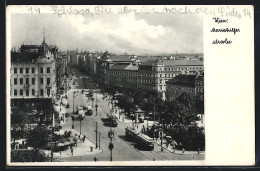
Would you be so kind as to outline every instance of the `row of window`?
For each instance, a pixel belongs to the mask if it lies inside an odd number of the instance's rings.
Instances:
[[[29,85],[29,78],[25,78],[25,84],[28,85]],[[31,84],[35,84],[35,78],[32,78],[31,80]],[[24,79],[22,78],[20,78],[20,84],[22,85],[24,81]],[[40,83],[43,84],[44,83],[44,79],[42,78],[40,78]],[[17,78],[14,78],[14,83],[16,86],[17,82]],[[47,84],[50,84],[50,78],[45,79],[47,80]]]
[[[203,93],[204,92],[204,88],[197,88],[196,91],[198,93]]]
[[[21,96],[23,96],[24,92],[23,89],[20,89],[19,94]],[[31,91],[31,95],[34,96],[35,94],[35,89],[32,89]],[[43,96],[44,94],[44,89],[41,89],[40,91],[40,95]],[[14,91],[14,96],[17,96],[18,94],[18,92],[16,88]],[[28,88],[25,92],[25,95],[28,96],[29,96],[29,90]],[[50,89],[47,89],[47,94],[50,95]]]
[[[167,67],[169,68],[164,68],[164,72],[165,71],[181,70],[195,69],[204,69],[201,67],[188,67],[190,68],[186,67]],[[159,68],[160,72],[161,70],[162,72],[163,68]],[[152,70],[157,70],[155,68]]]
[[[23,73],[24,72],[24,68],[20,68],[19,70],[20,72],[18,73]],[[46,72],[49,73],[50,73],[50,67],[47,67]],[[25,68],[25,73],[29,73],[29,68]],[[31,68],[31,73],[35,73],[35,68]],[[40,73],[44,73],[44,68],[40,68]],[[17,73],[18,72],[18,68],[14,68],[14,73]]]
[[[203,86],[203,83],[205,83],[201,81],[197,81],[196,84],[198,86]]]

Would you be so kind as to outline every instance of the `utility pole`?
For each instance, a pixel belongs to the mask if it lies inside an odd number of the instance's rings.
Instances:
[[[98,147],[98,126],[96,121],[96,150]]]
[[[161,138],[161,150],[163,153],[163,118],[162,120],[162,125]]]
[[[51,162],[53,162],[53,147],[52,149],[53,142],[52,144],[53,139],[54,125],[54,114],[52,114],[52,125],[51,138]]]
[[[99,132],[99,149],[100,151],[100,147],[101,137],[101,132]]]
[[[153,118],[154,122],[153,125],[154,126],[153,133],[153,141],[155,138],[155,99],[154,97],[154,101],[153,112]]]

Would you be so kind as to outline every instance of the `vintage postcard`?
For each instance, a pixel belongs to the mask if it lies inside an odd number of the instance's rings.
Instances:
[[[254,6],[236,5],[209,6],[155,5],[119,5],[115,6],[105,5],[33,5],[27,6],[11,5],[6,8],[7,37],[6,62],[7,88],[6,92],[7,106],[7,145],[6,157],[8,166],[182,166],[243,165],[251,166],[255,164],[254,95]]]

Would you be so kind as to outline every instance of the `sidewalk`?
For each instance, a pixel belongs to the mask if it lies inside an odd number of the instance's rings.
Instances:
[[[84,142],[82,141],[78,141],[77,146],[73,146],[73,155],[71,152],[70,148],[64,151],[56,152],[53,153],[53,156],[58,159],[75,156],[79,156],[94,155],[101,153],[103,151],[100,149],[95,149],[95,144],[90,141],[86,138]],[[71,136],[72,138],[75,134],[79,135],[79,132],[74,129],[67,129],[67,131],[71,131]],[[62,129],[59,132],[59,134],[63,135],[65,131],[66,130]],[[51,151],[49,151],[45,150],[45,153],[50,156],[51,155]],[[91,150],[91,146],[93,150],[92,152]]]

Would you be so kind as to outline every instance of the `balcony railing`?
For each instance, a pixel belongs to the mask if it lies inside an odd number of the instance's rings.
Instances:
[[[24,84],[24,88],[29,88],[30,87],[29,84]]]

